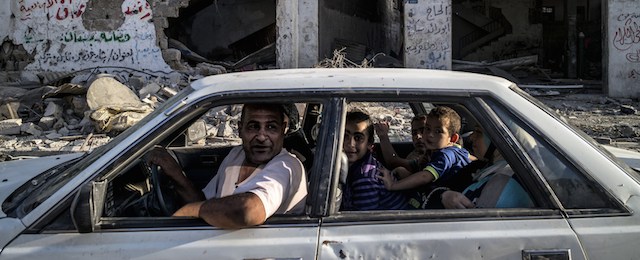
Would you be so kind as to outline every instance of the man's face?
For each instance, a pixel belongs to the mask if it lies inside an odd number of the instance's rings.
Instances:
[[[423,138],[423,134],[426,122],[426,120],[418,120],[412,122],[411,127],[412,139],[415,150],[419,153],[422,154],[426,153],[426,147]]]
[[[451,136],[447,128],[450,120],[441,120],[437,118],[429,117],[428,116],[425,126],[423,137],[425,144],[426,149],[432,150],[436,150],[444,148],[451,145]]]
[[[279,112],[270,110],[250,107],[244,111],[242,124],[239,133],[242,140],[242,144],[246,155],[246,162],[258,165],[268,162],[282,150],[284,138],[285,124],[283,117]]]
[[[346,125],[345,134],[343,144],[343,149],[347,156],[349,164],[350,165],[363,157],[368,152],[372,145],[368,143],[369,136],[367,130],[368,125],[365,121],[358,123],[348,122]]]

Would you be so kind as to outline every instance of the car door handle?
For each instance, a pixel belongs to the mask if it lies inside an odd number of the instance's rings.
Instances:
[[[549,249],[547,250],[522,250],[522,260],[541,260],[543,259],[547,260],[570,260],[570,249]]]
[[[214,164],[214,165],[219,163],[220,161],[220,156],[218,155],[201,155],[201,157],[200,159],[202,164]]]

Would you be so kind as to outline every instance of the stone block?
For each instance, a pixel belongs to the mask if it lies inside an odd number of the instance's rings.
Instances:
[[[55,102],[48,102],[45,111],[43,115],[46,117],[53,117],[58,118],[62,115],[63,109],[63,107]]]
[[[9,119],[1,121],[0,122],[0,135],[17,135],[21,133],[21,131],[22,119],[18,118],[19,119]]]
[[[42,129],[37,125],[33,123],[30,122],[22,125],[21,126],[21,132],[30,134],[37,137],[42,135]]]
[[[55,117],[49,116],[45,116],[41,118],[40,117],[39,123],[38,125],[43,129],[47,130],[52,129],[53,126],[57,120]]]
[[[169,26],[168,19],[165,17],[155,17],[154,16],[153,21],[157,28],[168,28]]]
[[[175,49],[167,49],[162,51],[162,56],[163,58],[166,62],[179,61],[181,60],[181,53],[179,50]]]

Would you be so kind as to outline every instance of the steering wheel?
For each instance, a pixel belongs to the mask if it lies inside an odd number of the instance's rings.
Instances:
[[[150,164],[146,162],[142,162],[145,173],[150,178],[152,187],[150,192],[146,194],[148,197],[144,206],[145,206],[149,215],[154,215],[159,214],[162,216],[171,216],[176,209],[176,196],[175,187],[171,179],[164,174],[160,172],[158,165]]]

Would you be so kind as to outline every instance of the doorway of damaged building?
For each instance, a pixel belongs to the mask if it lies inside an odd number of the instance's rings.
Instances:
[[[451,47],[453,63],[452,69],[498,75],[523,84],[570,84],[578,80],[583,84],[593,82],[593,87],[600,88],[602,77],[602,0],[451,0]],[[277,0],[191,0],[188,5],[180,9],[178,18],[169,18],[169,27],[164,31],[169,39],[169,48],[181,49],[184,60],[194,65],[202,61],[223,66],[229,71],[234,71],[276,68]],[[355,64],[361,64],[366,59],[372,67],[401,67],[404,47],[403,35],[404,7],[409,0],[318,0],[317,24],[317,59],[332,59],[335,50],[342,50],[345,59]]]

